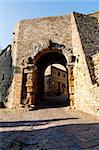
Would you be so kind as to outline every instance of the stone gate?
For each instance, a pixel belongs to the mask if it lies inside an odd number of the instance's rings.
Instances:
[[[58,63],[64,66],[68,71],[68,86],[70,105],[71,108],[80,109],[78,110],[93,114],[99,116],[99,75],[98,77],[99,66],[99,11],[93,14],[87,15],[73,12],[69,15],[50,17],[35,19],[31,19],[23,20],[16,24],[16,26],[13,32],[13,42],[10,51],[10,57],[9,54],[9,50],[6,48],[0,55],[1,62],[0,63],[1,70],[0,82],[1,86],[0,91],[0,97],[1,101],[5,103],[6,107],[13,108],[19,108],[21,103],[23,103],[27,95],[32,99],[34,104],[38,103],[43,96],[44,92],[44,72],[47,66],[54,63]],[[6,68],[4,64],[6,60],[9,60],[6,66]],[[28,91],[26,92],[25,86],[27,87]]]
[[[70,105],[72,109],[74,106],[74,83],[73,72],[73,68],[75,60],[75,56],[73,56],[73,54],[65,56],[64,51],[65,53],[65,47],[63,44],[53,43],[50,38],[49,42],[48,47],[44,48],[40,51],[33,57],[28,57],[28,58],[25,64],[24,65],[24,60],[21,65],[20,71],[16,73],[17,78],[15,77],[15,85],[14,85],[16,90],[13,92],[15,92],[14,96],[15,96],[17,100],[17,105],[16,102],[13,104],[15,108],[20,107],[20,104],[23,104],[25,99],[26,99],[26,95],[30,93],[29,97],[32,99],[34,105],[38,103],[44,96],[44,73],[46,68],[50,65],[54,63],[58,63],[62,65],[66,68],[68,69],[68,83],[69,93]],[[67,56],[68,60],[66,58]],[[21,76],[21,81],[20,79]],[[19,88],[19,92],[18,90]]]

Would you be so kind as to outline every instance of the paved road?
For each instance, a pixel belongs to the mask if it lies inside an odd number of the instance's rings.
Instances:
[[[13,111],[4,109],[0,111],[0,141],[0,150],[99,150],[99,120],[97,120],[93,117],[91,117],[88,115],[79,113],[76,111],[72,111],[65,107],[60,107],[58,108],[44,108],[35,110],[27,111],[28,110],[22,111],[24,110],[18,111]]]

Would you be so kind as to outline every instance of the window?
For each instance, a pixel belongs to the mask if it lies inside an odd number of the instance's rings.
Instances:
[[[58,76],[60,76],[60,72],[58,72]]]
[[[65,74],[63,74],[64,79],[65,78]]]
[[[62,88],[66,88],[66,86],[63,82],[62,84]]]

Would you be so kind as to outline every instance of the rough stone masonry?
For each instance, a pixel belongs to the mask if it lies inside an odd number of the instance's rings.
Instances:
[[[33,71],[32,69],[33,74],[32,81],[30,84],[31,98],[33,98],[34,104],[38,103],[43,96],[43,92],[44,86],[43,82],[44,80],[44,72],[47,66],[53,63],[58,63],[63,65],[68,71],[68,86],[70,105],[71,109],[78,109],[81,111],[89,113],[94,115],[99,116],[99,12],[87,15],[73,12],[69,15],[50,17],[35,19],[31,19],[23,20],[16,24],[16,26],[13,32],[13,38],[12,45],[10,45],[6,48],[0,53],[0,104],[1,108],[4,105],[9,108],[14,108],[19,109],[25,98],[26,98],[27,92],[25,88],[27,78],[26,77],[29,73],[29,67],[31,63]]]

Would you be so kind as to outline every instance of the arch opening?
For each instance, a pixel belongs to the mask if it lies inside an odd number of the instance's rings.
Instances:
[[[37,75],[37,86],[38,90],[37,88],[38,92],[38,102],[37,102],[38,104],[44,102],[46,100],[46,96],[47,96],[47,100],[49,99],[48,95],[45,95],[45,81],[44,83],[45,75],[45,71],[47,67],[53,64],[58,64],[62,65],[65,69],[65,71],[69,71],[66,69],[67,63],[67,61],[65,57],[62,53],[58,52],[50,52],[43,54],[40,58],[39,56],[39,60],[38,58],[35,63],[37,67],[38,72]],[[57,95],[53,97],[55,98],[60,98],[58,97],[62,95],[63,96],[61,92],[64,92],[62,91],[60,89],[60,80],[59,82],[57,81],[58,86],[58,90],[59,90],[61,91],[57,91],[56,94]],[[66,81],[67,86],[66,84],[66,96],[63,97],[65,100],[68,99],[68,94],[69,94],[68,90],[69,92],[68,85],[68,77],[67,78]],[[68,105],[69,103],[68,100],[67,101],[65,104],[64,102],[64,106]],[[66,83],[62,83],[61,83],[63,87],[64,88],[65,88],[64,84]],[[66,75],[67,77],[68,75],[68,73],[66,72]],[[62,98],[61,96],[60,100]]]

